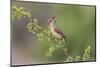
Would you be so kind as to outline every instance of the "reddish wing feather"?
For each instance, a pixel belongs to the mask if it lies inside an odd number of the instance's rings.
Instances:
[[[60,29],[54,28],[55,32],[56,32],[62,36],[64,39],[65,37],[64,33],[59,30]]]

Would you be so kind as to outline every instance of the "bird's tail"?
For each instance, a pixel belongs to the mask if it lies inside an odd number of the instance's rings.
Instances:
[[[67,39],[64,38],[63,40],[62,47],[66,56],[68,56],[68,47],[67,44],[68,46]]]

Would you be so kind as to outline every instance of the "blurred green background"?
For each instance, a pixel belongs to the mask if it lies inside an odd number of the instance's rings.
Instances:
[[[81,55],[88,46],[89,45],[91,45],[92,48],[91,53],[91,58],[94,59],[95,59],[95,40],[96,30],[95,28],[96,24],[96,20],[95,16],[96,12],[95,13],[96,9],[95,6],[84,5],[80,5],[62,4],[45,3],[29,2],[25,2],[15,1],[11,3],[13,4],[11,5],[16,5],[18,7],[23,7],[25,11],[27,11],[31,13],[33,18],[38,18],[39,20],[39,24],[44,28],[46,28],[48,25],[47,20],[52,16],[57,16],[56,22],[58,26],[65,34],[67,38],[68,42],[68,46],[69,52],[72,57],[79,55]],[[29,18],[23,18],[19,20],[17,19],[12,19],[11,26],[11,35],[12,53],[12,64],[15,65],[32,64],[38,64],[51,63],[55,63],[64,62],[62,61],[66,58],[65,57],[63,50],[60,49],[56,51],[53,57],[49,58],[45,56],[45,54],[48,50],[50,46],[48,42],[44,41],[45,42],[40,42],[38,41],[36,36],[29,32],[28,31],[26,28],[26,26],[29,20],[27,19]]]

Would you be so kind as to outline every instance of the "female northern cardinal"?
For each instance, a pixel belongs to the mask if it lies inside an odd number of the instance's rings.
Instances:
[[[54,37],[60,40],[63,40],[63,48],[66,55],[68,56],[67,53],[67,49],[65,48],[67,44],[66,39],[64,34],[57,26],[55,20],[56,16],[52,16],[54,17],[51,17],[48,21],[51,32]]]
[[[52,33],[55,38],[61,39],[65,38],[65,36],[63,32],[56,26],[56,24],[55,20],[56,16],[52,16],[54,17],[51,17],[48,21],[50,28],[50,29]]]

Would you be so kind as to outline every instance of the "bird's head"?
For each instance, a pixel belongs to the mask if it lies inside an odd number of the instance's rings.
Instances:
[[[49,25],[50,24],[55,23],[56,16],[54,16],[52,17],[48,20]]]

